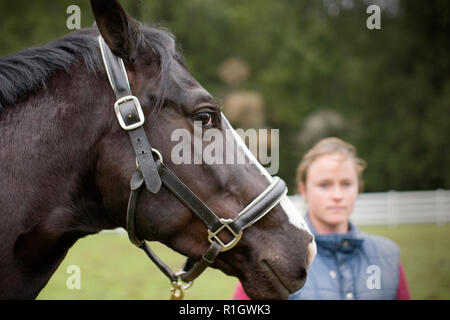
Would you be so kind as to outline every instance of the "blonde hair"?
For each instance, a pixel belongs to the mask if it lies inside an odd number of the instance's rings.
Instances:
[[[303,157],[297,168],[296,175],[296,179],[297,183],[301,182],[306,185],[308,168],[316,159],[324,155],[337,154],[344,156],[344,158],[349,158],[353,159],[358,176],[359,186],[359,191],[362,192],[364,185],[362,174],[367,165],[365,161],[357,156],[357,152],[356,147],[338,138],[331,137],[323,139],[314,145]]]

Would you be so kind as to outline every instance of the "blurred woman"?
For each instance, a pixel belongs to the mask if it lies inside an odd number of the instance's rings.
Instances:
[[[304,287],[290,296],[291,300],[310,299],[410,299],[406,277],[400,259],[400,250],[394,242],[386,238],[361,232],[352,223],[349,218],[353,210],[358,193],[363,189],[362,173],[366,166],[365,161],[357,157],[356,147],[337,138],[326,138],[319,142],[305,154],[297,170],[298,189],[304,200],[308,210],[306,220],[315,237],[317,248],[317,255],[308,272],[308,276]],[[232,299],[248,299],[240,284],[238,284]]]

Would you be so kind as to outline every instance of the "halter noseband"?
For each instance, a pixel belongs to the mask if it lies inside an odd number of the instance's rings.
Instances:
[[[98,39],[104,64],[108,78],[117,100],[114,107],[120,126],[128,133],[136,155],[136,162],[137,168],[130,180],[130,194],[127,211],[127,230],[130,241],[143,250],[156,265],[172,282],[172,298],[183,299],[184,292],[192,283],[208,266],[212,264],[219,253],[233,248],[240,240],[244,229],[250,226],[269,212],[287,193],[287,188],[283,180],[275,176],[269,186],[233,219],[226,219],[220,218],[211,210],[169,169],[164,165],[162,156],[159,151],[151,147],[143,127],[145,121],[143,112],[138,99],[132,95],[125,67],[123,61],[113,53],[100,35]],[[149,192],[156,194],[160,191],[162,185],[172,193],[193,213],[207,225],[210,246],[198,262],[188,258],[182,270],[176,273],[171,270],[150,248],[146,242],[138,237],[136,231],[136,211],[139,195],[144,184]],[[233,236],[232,240],[225,243],[217,235],[226,229]]]

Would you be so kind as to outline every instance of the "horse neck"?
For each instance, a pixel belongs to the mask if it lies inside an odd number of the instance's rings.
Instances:
[[[100,81],[82,65],[74,66],[71,73],[59,72],[49,80],[45,91],[37,92],[20,104],[5,110],[0,120],[0,185],[2,205],[0,209],[0,241],[2,245],[0,255],[6,258],[0,264],[0,287],[6,292],[8,288],[27,287],[26,292],[18,292],[18,296],[35,296],[46,283],[74,242],[81,237],[87,234],[95,233],[102,229],[115,227],[114,223],[107,219],[95,181],[95,145],[106,129],[108,120],[99,107],[107,103],[98,99],[107,99],[107,81]],[[16,282],[28,280],[24,283],[13,283],[3,274],[3,270],[21,275],[14,278]],[[14,296],[11,291],[6,296]],[[99,92],[106,92],[103,96]]]

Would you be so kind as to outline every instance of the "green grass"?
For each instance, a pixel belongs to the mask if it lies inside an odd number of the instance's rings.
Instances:
[[[132,245],[125,234],[113,234],[109,233],[90,236],[79,240],[70,251],[52,278],[37,298],[40,299],[168,299],[170,285],[169,281],[152,263],[143,252]],[[444,225],[405,225],[394,227],[362,227],[361,230],[388,237],[396,242],[402,250],[401,257],[406,272],[411,293],[413,299],[450,299],[450,224]],[[186,299],[230,299],[237,282],[237,278],[229,277],[216,269],[209,269],[196,280],[192,288],[186,291]],[[176,271],[182,266],[185,258],[164,246],[157,243],[150,244],[164,261]],[[66,285],[67,278],[71,275],[65,272],[70,265],[76,265],[80,267],[81,273],[81,289],[68,289]]]
[[[140,299],[167,300],[170,295],[170,281],[148,258],[144,252],[130,243],[126,234],[105,233],[87,237],[80,240],[70,249],[68,254],[45,288],[39,294],[38,299]],[[229,299],[237,282],[236,278],[230,277],[215,269],[208,268],[195,282],[193,286],[186,291],[185,299]],[[181,268],[186,258],[161,244],[151,242],[150,246],[159,256],[168,265],[176,272]],[[76,265],[80,267],[81,277],[81,289],[67,289],[66,282],[70,274],[65,272],[70,265]]]
[[[361,227],[360,229],[366,232],[376,234],[390,238],[398,244],[401,250],[401,258],[406,274],[411,295],[413,299],[450,299],[450,224],[438,225],[431,224],[429,225],[404,225],[393,227]]]

